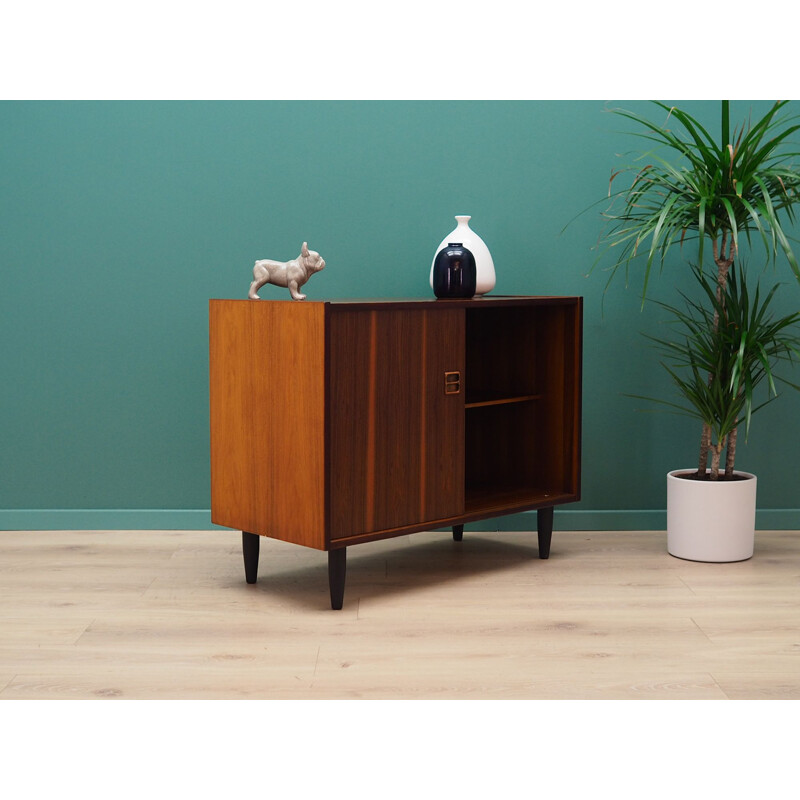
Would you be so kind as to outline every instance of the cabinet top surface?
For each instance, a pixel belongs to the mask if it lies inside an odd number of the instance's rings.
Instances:
[[[496,295],[471,298],[388,298],[329,299],[296,301],[287,298],[278,300],[266,299],[259,301],[245,299],[223,300],[213,299],[209,302],[224,302],[247,303],[259,302],[276,303],[301,303],[305,305],[327,305],[339,307],[365,307],[372,306],[401,308],[402,307],[423,306],[433,308],[444,308],[463,307],[474,308],[487,306],[524,305],[573,304],[582,299],[576,296],[528,296]]]

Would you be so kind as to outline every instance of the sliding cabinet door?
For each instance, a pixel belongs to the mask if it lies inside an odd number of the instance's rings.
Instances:
[[[462,386],[465,346],[464,309],[424,309],[360,308],[332,305],[329,309],[328,416],[329,432],[329,512],[331,539],[336,539],[446,518],[464,512],[464,395]]]

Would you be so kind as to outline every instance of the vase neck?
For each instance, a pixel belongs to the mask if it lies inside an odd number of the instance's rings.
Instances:
[[[456,215],[455,218],[459,227],[469,227],[469,222],[472,216],[462,215]]]

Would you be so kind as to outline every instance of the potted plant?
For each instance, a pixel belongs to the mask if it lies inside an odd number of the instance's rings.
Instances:
[[[779,286],[774,285],[763,300],[759,286],[751,296],[744,274],[733,264],[722,292],[696,265],[692,271],[701,291],[699,301],[683,295],[685,308],[658,303],[669,312],[679,332],[676,338],[649,337],[665,358],[662,362],[684,402],[679,404],[662,398],[647,398],[698,420],[710,432],[709,447],[711,462],[707,478],[691,468],[668,473],[667,496],[667,537],[669,554],[692,560],[722,562],[750,559],[754,549],[756,498],[756,477],[750,473],[734,471],[735,447],[727,449],[729,478],[720,480],[720,457],[734,431],[742,424],[748,436],[752,414],[777,397],[776,379],[782,380],[796,389],[800,388],[775,374],[774,370],[779,361],[800,358],[800,311],[774,319],[769,307]],[[766,383],[766,399],[758,403],[757,390]]]
[[[610,205],[605,215],[608,221],[600,258],[608,249],[619,253],[611,269],[610,281],[622,266],[627,274],[631,262],[640,255],[645,260],[642,299],[645,303],[652,267],[657,261],[662,269],[675,244],[681,248],[692,239],[698,242],[698,265],[694,272],[701,284],[705,306],[691,305],[676,318],[698,329],[684,341],[683,363],[690,371],[689,383],[677,385],[683,393],[691,387],[698,394],[689,403],[698,412],[697,403],[715,397],[716,407],[695,415],[702,421],[697,469],[668,475],[668,517],[671,543],[678,525],[698,517],[699,511],[677,512],[674,506],[675,492],[669,488],[676,479],[696,491],[749,480],[755,496],[755,477],[733,470],[740,422],[748,423],[753,410],[751,393],[757,370],[748,373],[742,360],[738,362],[739,376],[726,375],[720,358],[733,358],[729,302],[742,302],[742,279],[729,288],[742,238],[757,234],[771,262],[783,253],[799,282],[800,268],[784,229],[785,222],[794,223],[794,208],[800,199],[800,173],[791,162],[797,154],[786,150],[789,137],[800,128],[794,118],[783,115],[787,101],[776,102],[756,123],[742,123],[738,129],[731,129],[729,101],[721,101],[721,138],[717,142],[696,118],[679,109],[655,102],[668,116],[663,126],[629,111],[615,111],[643,128],[637,135],[660,146],[659,151],[650,150],[637,160],[646,162],[612,173],[609,185]],[[710,281],[703,273],[704,255],[710,241],[714,266]],[[634,176],[629,186],[612,194],[613,183],[622,172]],[[689,538],[717,536],[707,531],[686,533]],[[753,303],[763,310],[774,295],[774,288],[763,303]],[[704,381],[710,392],[702,399],[699,388]],[[764,374],[774,391],[770,364]],[[724,449],[724,471],[718,467]],[[723,557],[708,560],[740,560]]]

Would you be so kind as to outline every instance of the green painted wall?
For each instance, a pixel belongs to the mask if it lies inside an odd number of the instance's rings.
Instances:
[[[625,121],[605,111],[607,104],[594,101],[541,102],[0,102],[0,435],[0,527],[204,527],[208,519],[207,299],[246,296],[254,258],[293,258],[305,239],[329,264],[307,287],[310,297],[429,296],[428,273],[435,246],[454,227],[453,215],[466,212],[494,255],[498,278],[496,293],[580,294],[585,297],[583,500],[562,517],[573,527],[663,527],[666,471],[694,464],[697,433],[692,423],[664,413],[644,413],[624,393],[660,393],[668,384],[639,331],[655,329],[652,312],[640,313],[640,276],[613,285],[600,312],[606,277],[600,269],[586,278],[601,225],[598,206],[560,234],[574,216],[606,193],[610,171],[623,163],[617,154],[640,146]],[[800,397],[788,394],[755,418],[749,444],[741,444],[738,466],[758,473],[762,527],[800,527],[800,497],[794,457],[800,446]],[[687,270],[676,255],[654,285],[654,297],[673,300],[676,283],[685,287]],[[798,306],[800,291],[784,262],[777,269],[786,283],[780,302],[786,310]],[[717,131],[718,102],[695,101],[682,104]],[[735,118],[765,110],[767,103],[736,101],[731,106]],[[647,103],[618,103],[654,115]],[[282,296],[283,291],[266,286],[261,297]]]

